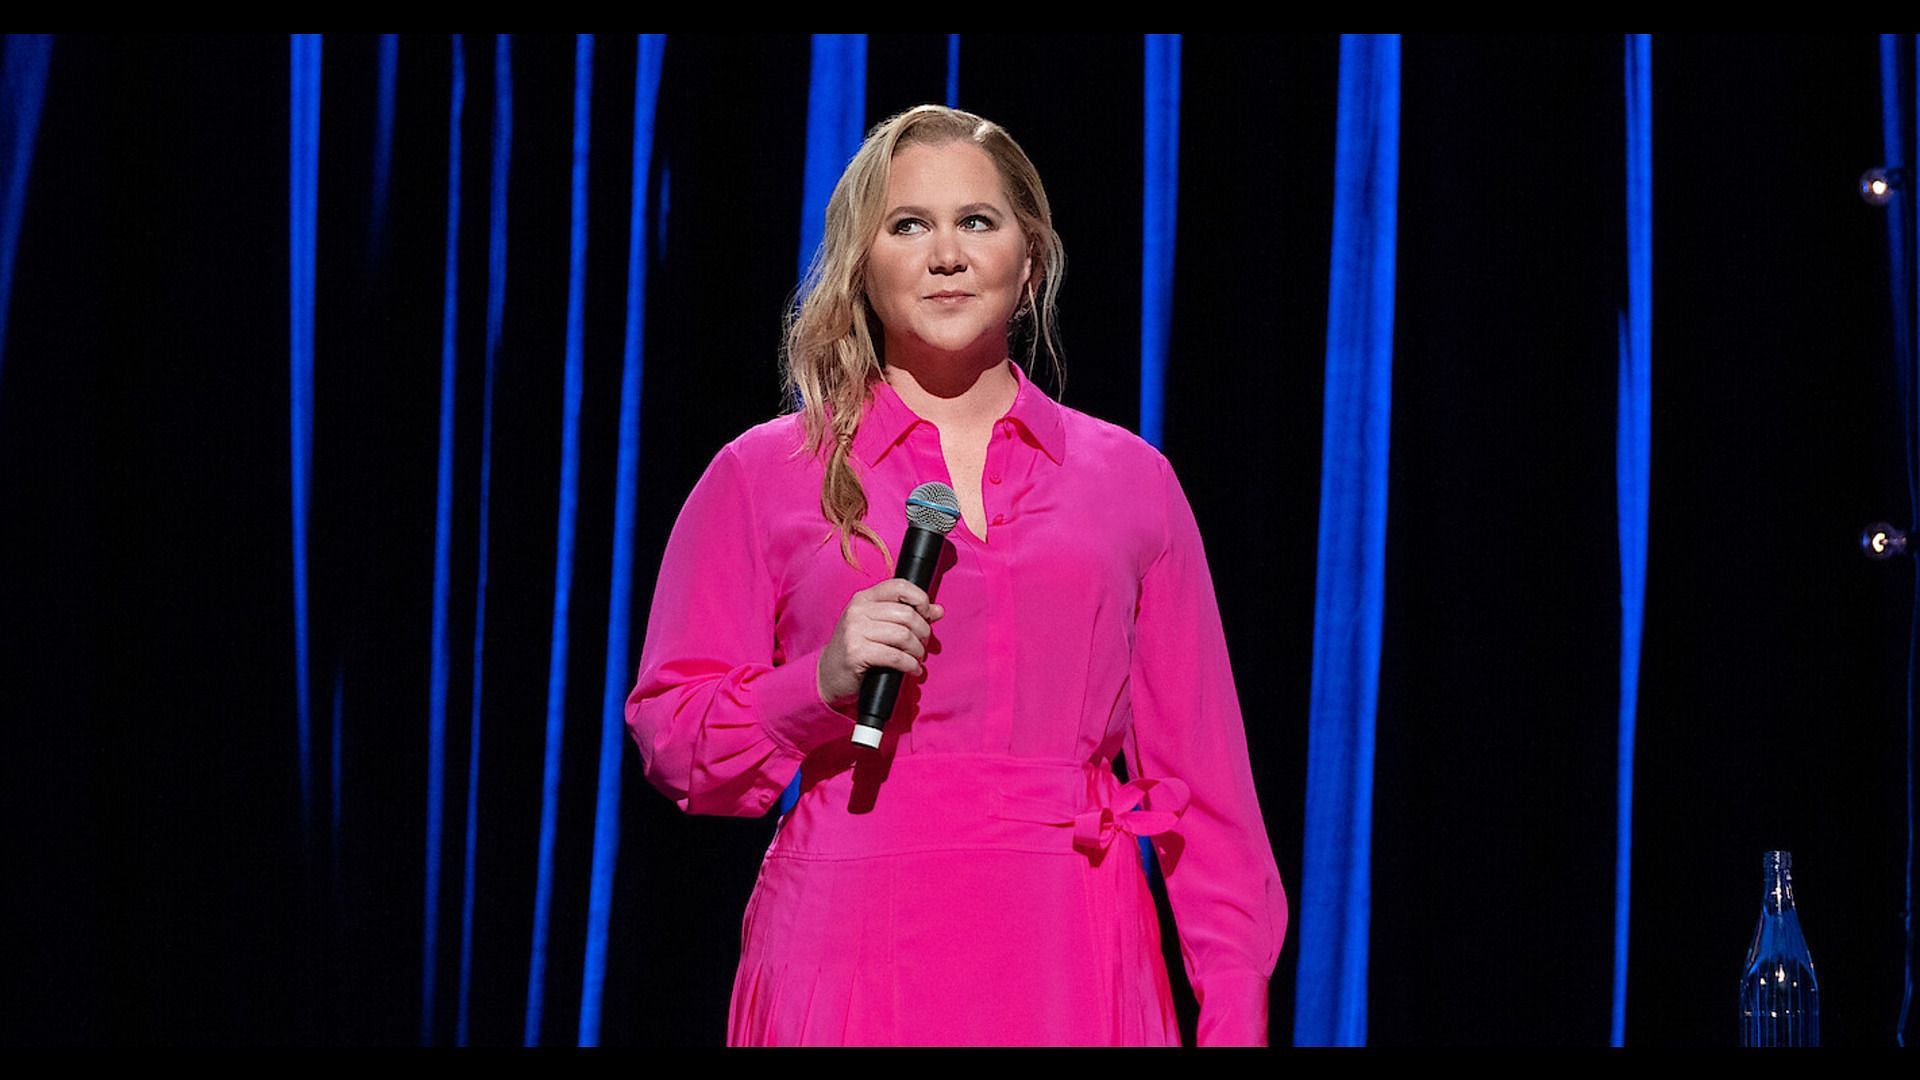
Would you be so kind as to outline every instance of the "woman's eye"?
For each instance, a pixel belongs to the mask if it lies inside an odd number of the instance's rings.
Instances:
[[[921,219],[907,218],[895,222],[890,229],[891,234],[903,236],[912,235],[928,231],[929,225]],[[958,224],[963,231],[985,232],[995,228],[995,223],[991,218],[978,214],[963,217]]]

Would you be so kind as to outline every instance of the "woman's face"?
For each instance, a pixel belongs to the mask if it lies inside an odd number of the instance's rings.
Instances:
[[[913,347],[913,342],[949,353],[988,347],[1003,359],[1008,326],[1032,271],[1027,240],[1012,212],[997,169],[986,152],[967,142],[952,142],[941,145],[913,144],[897,152],[892,161],[884,218],[870,250],[866,275],[867,294],[891,345]]]

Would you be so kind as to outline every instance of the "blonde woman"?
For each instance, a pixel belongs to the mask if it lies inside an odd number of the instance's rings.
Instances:
[[[763,815],[799,771],[800,799],[781,820],[746,912],[728,1027],[729,1044],[1177,1044],[1156,915],[1134,837],[1152,836],[1180,930],[1183,959],[1201,1005],[1200,1043],[1265,1044],[1269,981],[1289,913],[1259,809],[1213,587],[1192,510],[1165,458],[1129,431],[1053,402],[1021,368],[1044,352],[1058,375],[1054,307],[1065,259],[1042,184],[1026,153],[996,123],[930,104],[895,116],[874,128],[834,189],[823,243],[789,328],[784,370],[799,409],[749,430],[720,450],[683,507],[665,552],[627,718],[652,783],[691,814]],[[889,575],[906,493],[929,479],[951,483],[962,505],[930,591]],[[907,677],[878,752],[852,746],[854,700],[866,671],[894,667]]]

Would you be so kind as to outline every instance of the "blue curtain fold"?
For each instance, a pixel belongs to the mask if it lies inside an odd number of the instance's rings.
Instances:
[[[665,35],[640,35],[636,68],[627,270],[626,313],[616,474],[617,478],[605,674],[602,699],[601,732],[587,944],[578,1037],[579,1046],[598,1046],[615,870],[620,839],[621,769],[627,741],[624,706],[634,673],[630,644],[634,534],[639,512],[638,498],[648,255],[646,194],[653,153],[654,127],[665,42]]]
[[[1297,1045],[1364,1046],[1367,1029],[1367,985],[1374,741],[1383,617],[1398,183],[1400,41],[1397,35],[1346,35],[1341,44],[1316,596],[1294,1038]]]
[[[950,108],[958,108],[959,94],[960,54],[961,34],[947,34],[946,89],[944,103]]]
[[[4,56],[0,56],[0,376],[4,375],[6,333],[16,255],[52,50],[52,35],[14,34],[5,37]]]
[[[1140,348],[1140,436],[1157,448],[1163,444],[1165,373],[1172,316],[1173,284],[1178,205],[1181,55],[1181,35],[1148,34],[1145,40],[1141,303]]]
[[[1625,36],[1627,309],[1621,313],[1616,446],[1617,521],[1620,562],[1621,620],[1615,864],[1614,960],[1610,1042],[1617,1047],[1625,1043],[1633,828],[1634,758],[1645,597],[1650,494],[1652,279],[1652,155],[1650,34]]]
[[[451,677],[452,656],[449,623],[452,581],[454,439],[455,431],[462,155],[462,130],[466,87],[463,38],[455,34],[451,39],[452,63],[442,317],[431,644],[426,795],[425,875],[420,1044],[433,1044],[438,995],[441,870],[444,863],[444,834],[447,690]]]
[[[1896,381],[1902,405],[1906,479],[1910,527],[1920,522],[1920,351],[1916,351],[1916,319],[1920,319],[1920,277],[1914,264],[1920,241],[1917,232],[1914,150],[1920,118],[1920,86],[1915,85],[1914,72],[1920,69],[1920,39],[1906,34],[1879,35],[1879,64],[1883,167],[1899,179],[1892,198],[1886,205],[1886,262],[1889,293],[1888,315]],[[1915,770],[1914,707],[1916,646],[1920,644],[1920,576],[1914,578],[1906,657],[1908,666],[1905,709],[1905,813],[1902,993],[1894,1028],[1895,1043],[1904,1047],[1912,1013],[1916,941],[1914,931]]]
[[[591,127],[594,36],[581,34],[576,38],[575,63],[568,291],[562,414],[562,447],[544,758],[535,902],[523,1044],[531,1048],[540,1044],[544,1011],[555,850],[557,836],[569,645],[568,630],[574,568],[580,456],[580,416],[584,386],[584,339],[588,205],[588,174]]]
[[[510,36],[496,35],[494,62],[494,107],[490,159],[485,368],[482,402],[476,562],[471,664],[462,895],[459,991],[455,1045],[468,1045],[470,1033],[474,925],[479,851],[479,799],[483,737],[484,671],[488,582],[490,559],[494,396],[506,297],[508,198],[512,142],[513,90]]]
[[[372,157],[371,204],[369,219],[369,258],[376,258],[385,245],[391,177],[393,134],[398,82],[398,34],[382,34],[378,44],[376,114]]]
[[[321,36],[293,34],[290,39],[290,177],[289,200],[290,292],[290,436],[296,706],[301,813],[306,845],[311,852],[314,838],[309,596],[308,570],[314,392],[314,321],[319,159],[319,126],[321,79]]]

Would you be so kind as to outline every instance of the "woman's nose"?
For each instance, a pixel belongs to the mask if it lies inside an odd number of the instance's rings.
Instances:
[[[930,249],[930,270],[935,273],[952,274],[966,269],[965,258],[960,246],[958,234],[955,230],[941,230],[935,233],[935,242]]]

